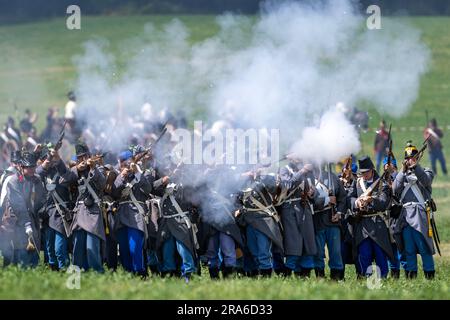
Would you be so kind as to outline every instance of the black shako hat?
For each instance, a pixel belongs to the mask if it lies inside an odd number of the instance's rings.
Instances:
[[[36,167],[37,165],[37,159],[35,153],[33,152],[24,151],[22,154],[20,162],[20,165],[23,167]]]
[[[358,160],[359,170],[362,174],[363,173],[368,171],[372,169],[374,169],[374,165],[372,161],[368,155],[362,157]]]
[[[76,156],[79,157],[90,154],[90,151],[87,145],[82,141],[78,141],[75,146]]]
[[[11,152],[10,157],[10,162],[14,164],[19,164],[21,160],[22,154],[20,150],[15,150]]]

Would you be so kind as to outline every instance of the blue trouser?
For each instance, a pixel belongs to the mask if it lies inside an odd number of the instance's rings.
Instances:
[[[388,267],[387,256],[383,250],[375,241],[368,237],[361,242],[358,247],[358,259],[357,263],[358,265],[358,269],[362,275],[366,276],[373,273],[369,269],[372,265],[374,257],[375,257],[376,264],[380,271],[382,278],[386,277],[388,273]]]
[[[272,253],[271,251],[272,243],[271,239],[261,232],[254,228],[249,224],[246,229],[247,243],[248,248],[256,264],[256,268],[259,270],[263,270],[272,269]]]
[[[14,249],[14,258],[13,263],[22,267],[36,267],[38,264],[39,260],[39,256],[36,250],[30,251],[25,250],[27,249]]]
[[[230,236],[222,232],[218,232],[209,238],[207,251],[206,255],[208,259],[208,263],[210,268],[219,268],[222,260],[226,267],[236,267],[236,256],[235,243],[234,239]]]
[[[394,258],[392,261],[389,257],[388,259],[388,263],[390,271],[391,270],[400,270],[400,268],[401,266],[404,270],[406,265],[405,255],[400,252],[399,251],[396,244],[394,244],[396,243],[392,244],[393,256],[394,254]]]
[[[98,272],[104,272],[103,268],[101,256],[101,239],[93,234],[81,229],[74,231],[73,236],[73,264],[83,269],[87,270],[91,268]]]
[[[145,236],[143,232],[137,229],[128,227],[121,227],[117,232],[117,239],[118,239],[121,262],[125,270],[132,272],[142,272],[145,270],[143,252],[144,240]]]
[[[296,256],[292,255],[288,255],[287,257],[286,255],[286,260],[285,267],[289,269],[297,272],[302,270],[303,269],[313,269],[315,265],[314,264],[314,256],[310,255]]]
[[[427,272],[436,270],[435,269],[433,257],[423,235],[409,225],[404,228],[402,233],[405,247],[406,264],[405,271],[417,271],[417,254],[421,255],[423,267],[423,270]]]
[[[328,249],[329,260],[328,264],[330,269],[343,270],[344,266],[342,261],[341,248],[341,242],[340,229],[336,227],[326,227],[322,229],[317,231],[315,237],[318,254],[314,258],[314,267],[318,269],[325,269],[325,244],[327,245]]]
[[[162,258],[163,258],[161,270],[163,272],[167,272],[176,271],[175,250],[181,257],[182,261],[182,265],[181,270],[183,276],[196,272],[196,267],[193,255],[185,245],[174,237],[170,236],[163,244],[162,249]]]
[[[435,149],[431,151],[430,150],[429,156],[430,154],[430,160],[432,167],[433,172],[436,173],[437,173],[437,171],[436,162],[439,161],[441,165],[442,170],[444,174],[447,174],[446,162],[442,149]]]
[[[48,262],[51,265],[57,265],[59,269],[62,269],[68,267],[70,263],[68,251],[68,238],[64,235],[57,231],[51,228],[47,228],[46,233],[46,245],[49,259]]]

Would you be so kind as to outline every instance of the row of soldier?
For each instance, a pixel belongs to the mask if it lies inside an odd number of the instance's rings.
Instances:
[[[102,155],[92,155],[86,144],[79,142],[76,146],[76,161],[69,166],[62,161],[57,150],[53,150],[44,158],[36,156],[36,152],[14,152],[11,156],[11,165],[2,176],[1,203],[2,212],[1,249],[5,264],[17,264],[30,267],[38,265],[40,250],[44,251],[45,262],[54,270],[65,270],[71,263],[85,270],[104,271],[104,265],[115,270],[119,262],[125,270],[144,277],[149,274],[165,276],[182,276],[187,280],[200,271],[202,263],[207,264],[211,278],[228,277],[237,273],[246,276],[271,276],[273,272],[283,276],[310,277],[313,270],[316,277],[325,278],[325,246],[328,251],[328,265],[331,279],[343,281],[346,264],[354,264],[358,278],[371,275],[374,260],[382,277],[387,277],[390,269],[392,277],[398,278],[402,266],[408,279],[417,277],[417,255],[421,254],[425,278],[433,279],[435,271],[433,256],[437,243],[431,234],[436,231],[432,215],[435,210],[431,197],[433,172],[418,163],[422,151],[410,144],[405,149],[405,158],[399,171],[392,155],[385,159],[384,174],[378,175],[369,156],[359,158],[358,165],[348,162],[339,176],[331,172],[331,165],[326,168],[302,162],[294,157],[274,175],[261,169],[239,172],[233,166],[219,165],[202,169],[171,164],[164,166],[157,166],[152,154],[142,147],[134,147],[120,153],[117,166],[104,164]]]

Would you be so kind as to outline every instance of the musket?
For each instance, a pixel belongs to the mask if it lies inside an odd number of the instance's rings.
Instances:
[[[412,159],[416,159],[417,164],[421,159],[425,150],[427,149],[428,145],[427,143],[431,136],[432,135],[428,135],[428,136],[424,141],[421,148],[418,152],[418,153],[413,156]],[[407,171],[408,167],[406,164],[407,162],[405,161],[407,160],[403,161],[404,169],[404,171]]]
[[[86,164],[88,160],[90,160],[96,163],[100,162],[107,154],[107,152],[105,152],[99,155],[96,155],[92,156],[86,160],[84,160],[78,163],[78,165],[85,164]]]
[[[392,147],[392,143],[391,130],[392,124],[390,124],[388,135],[389,147],[387,155],[387,161],[388,169],[385,168],[384,171],[383,176],[383,180],[389,183],[390,185],[391,179],[391,174],[390,167],[392,162],[393,156]]]
[[[343,172],[341,178],[346,185],[348,185],[352,179],[352,170],[351,172],[352,162],[353,160],[351,154],[346,160],[345,164],[344,165]]]
[[[327,167],[328,171],[328,186],[329,196],[334,196],[334,184],[332,180],[331,169],[331,163],[328,163]],[[333,220],[336,215],[336,208],[335,204],[330,204],[331,210],[331,214]]]
[[[137,164],[140,161],[146,156],[150,153],[152,152],[152,151],[162,138],[165,134],[167,131],[167,122],[166,122],[163,129],[157,138],[154,143],[153,143],[144,151],[140,153],[133,157],[131,163]]]
[[[47,158],[50,162],[51,161],[53,157],[52,158],[51,151],[58,152],[62,146],[62,143],[65,136],[65,130],[67,122],[67,120],[65,120],[62,128],[60,132],[59,137],[53,148],[48,148],[48,152],[46,156],[43,159]]]

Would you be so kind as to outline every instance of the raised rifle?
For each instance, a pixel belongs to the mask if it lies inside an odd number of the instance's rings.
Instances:
[[[428,146],[428,140],[430,139],[431,135],[427,135],[429,136],[424,140],[421,148],[418,152],[418,153],[413,156],[412,159],[416,159],[416,163],[419,163],[424,153]],[[404,160],[403,163],[403,170],[404,172],[408,171],[409,167],[406,160]]]
[[[53,156],[52,154],[59,151],[62,146],[62,143],[65,136],[65,130],[67,122],[67,120],[65,120],[58,139],[56,143],[54,145],[50,144],[44,147],[46,150],[45,154],[41,157],[39,158],[42,160],[48,159],[50,161],[52,160]]]
[[[352,167],[352,162],[353,160],[351,154],[346,160],[343,169],[341,179],[343,181],[344,185],[348,186],[351,182],[353,180]]]
[[[328,173],[328,186],[329,196],[335,196],[334,191],[334,183],[332,179],[331,168],[331,163],[328,163],[327,167]],[[336,215],[336,205],[330,203],[330,207],[332,220],[334,220],[334,219]]]
[[[96,164],[100,163],[107,154],[107,152],[105,152],[99,155],[97,155],[91,156],[91,157],[87,159],[77,163],[78,166],[85,165],[88,163],[86,162],[90,160],[92,161]]]
[[[391,182],[391,173],[390,166],[391,168],[392,159],[394,158],[392,150],[392,143],[391,128],[392,124],[390,124],[388,135],[389,147],[387,154],[387,163],[388,169],[385,168],[384,171],[382,178],[382,179],[390,184]]]
[[[157,138],[154,143],[153,143],[146,149],[142,152],[134,156],[133,157],[130,163],[130,166],[133,162],[133,164],[137,164],[138,163],[148,155],[151,154],[151,153],[155,147],[159,142],[165,134],[167,131],[167,122],[166,122],[163,129]]]

